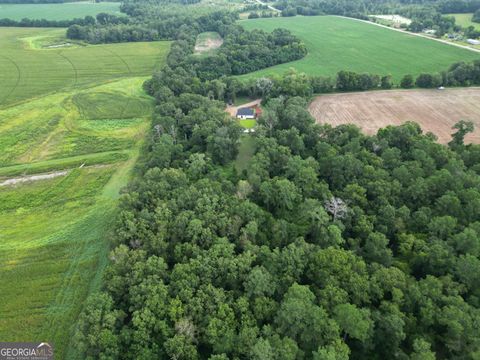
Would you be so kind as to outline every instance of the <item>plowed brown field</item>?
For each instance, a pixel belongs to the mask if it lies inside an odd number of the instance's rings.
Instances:
[[[388,125],[400,125],[407,121],[414,121],[419,123],[424,132],[432,132],[437,136],[440,143],[446,143],[450,141],[453,131],[452,126],[460,120],[468,120],[473,122],[476,128],[474,132],[466,137],[466,142],[480,143],[480,88],[456,88],[458,89],[432,90],[396,90],[352,93],[332,94],[318,96],[309,106],[309,111],[316,119],[318,123],[328,123],[334,126],[342,124],[352,123],[360,127],[366,134],[375,134],[377,130]]]

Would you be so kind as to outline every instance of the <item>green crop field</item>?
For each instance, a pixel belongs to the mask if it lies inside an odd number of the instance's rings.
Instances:
[[[128,181],[148,125],[154,101],[142,91],[142,83],[153,71],[164,63],[169,46],[168,42],[134,43],[88,46],[73,45],[67,48],[48,48],[49,44],[65,43],[62,29],[0,28],[0,162],[0,297],[0,340],[5,341],[47,341],[54,344],[56,359],[78,359],[77,353],[71,341],[79,311],[88,294],[98,288],[108,252],[107,239],[112,228],[119,191]],[[27,176],[49,173],[48,178],[35,181]]]
[[[69,43],[63,36],[65,29],[0,28],[0,85],[0,107],[67,88],[75,88],[126,77],[148,76],[157,67],[162,63],[169,46],[168,42],[147,42],[81,46]]]
[[[256,77],[286,72],[290,68],[313,75],[333,75],[340,70],[349,70],[357,72],[368,72],[382,75],[391,74],[396,82],[405,74],[417,75],[422,72],[442,71],[456,61],[471,61],[475,59],[480,59],[480,54],[420,37],[402,33],[355,20],[331,16],[303,17],[295,17],[247,20],[238,22],[247,29],[261,29],[267,31],[271,31],[278,27],[289,29],[304,41],[308,50],[307,56],[301,60],[280,65],[243,76],[247,77]]]
[[[457,24],[463,27],[473,26],[478,30],[480,30],[480,23],[473,22],[471,21],[473,14],[474,13],[459,13],[457,14],[447,14],[447,15],[456,17],[455,18],[456,24]]]
[[[47,4],[0,4],[0,18],[8,18],[14,20],[21,20],[22,18],[56,20],[70,20],[74,18],[82,18],[88,15],[94,16],[101,12],[120,15],[120,2],[101,2],[97,3],[87,2],[71,2],[69,3]]]

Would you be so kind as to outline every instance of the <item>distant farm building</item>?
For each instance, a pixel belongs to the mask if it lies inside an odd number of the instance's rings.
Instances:
[[[467,43],[468,43],[472,45],[480,45],[480,40],[471,39],[467,39]]]
[[[238,110],[236,116],[237,119],[255,119],[256,117],[256,113],[255,109],[251,108],[241,108],[239,109]]]

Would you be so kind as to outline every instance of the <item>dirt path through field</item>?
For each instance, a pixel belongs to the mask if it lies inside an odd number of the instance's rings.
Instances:
[[[268,7],[268,9],[269,9],[276,12],[281,13],[281,10],[278,9],[261,1],[262,0],[255,0],[257,3]]]
[[[67,175],[68,171],[59,171],[51,173],[36,175],[25,176],[21,177],[13,178],[0,182],[0,187],[4,186],[15,185],[21,183],[37,181],[41,180],[52,179],[58,177]]]
[[[456,131],[452,129],[454,124],[461,120],[473,121],[476,128],[474,133],[467,135],[466,142],[480,143],[480,88],[456,88],[441,90],[395,90],[332,94],[317,96],[309,106],[309,110],[318,123],[327,123],[335,126],[351,123],[357,125],[366,133],[371,135],[376,133],[381,128],[391,125],[400,125],[408,121],[414,121],[420,124],[424,132],[432,132],[437,136],[440,143],[448,143],[451,139],[451,134]]]

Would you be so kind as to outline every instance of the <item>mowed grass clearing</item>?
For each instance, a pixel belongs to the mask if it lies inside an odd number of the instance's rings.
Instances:
[[[6,18],[14,20],[20,20],[24,18],[35,19],[58,20],[70,20],[76,18],[83,18],[88,15],[95,16],[101,12],[117,15],[122,15],[119,2],[102,2],[94,3],[93,2],[81,2],[72,2],[53,4],[0,4],[0,18]]]
[[[155,68],[159,68],[163,63],[169,48],[169,42],[146,42],[111,44],[38,49],[32,46],[42,39],[54,38],[61,44],[67,43],[66,39],[62,39],[66,29],[0,28],[0,85],[0,107],[12,104],[67,88],[71,89],[127,77],[149,76]]]
[[[473,13],[455,13],[453,14],[446,14],[449,16],[454,16],[455,18],[456,24],[461,26],[464,27],[473,26],[478,30],[480,30],[480,23],[472,22],[472,19]]]
[[[480,59],[480,53],[477,53],[431,40],[395,31],[352,19],[330,16],[298,17],[244,20],[239,22],[247,30],[260,29],[270,32],[277,28],[285,28],[291,31],[305,42],[308,50],[307,56],[300,60],[280,65],[242,76],[244,78],[258,77],[284,73],[290,68],[312,75],[332,76],[341,70],[349,70],[361,73],[365,72],[382,75],[391,74],[397,83],[404,74],[418,75],[423,72],[431,72],[444,70],[457,61],[471,61],[475,59]]]

